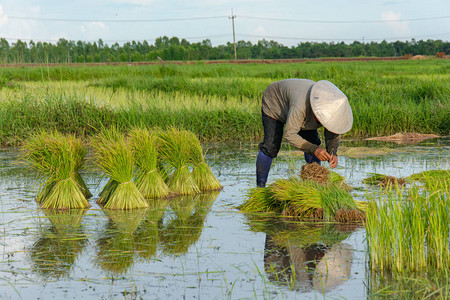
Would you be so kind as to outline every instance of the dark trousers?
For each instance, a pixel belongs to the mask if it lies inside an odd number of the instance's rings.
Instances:
[[[272,158],[276,158],[280,149],[284,130],[284,123],[278,120],[272,118],[263,113],[262,114],[262,119],[264,131],[264,137],[263,142],[259,144],[259,148],[263,153]],[[311,143],[316,145],[320,145],[321,143],[317,130],[300,130],[298,134],[304,139]],[[305,152],[305,158],[309,164],[313,161],[308,161],[308,160]],[[319,163],[320,161],[313,155],[308,155],[314,157]]]

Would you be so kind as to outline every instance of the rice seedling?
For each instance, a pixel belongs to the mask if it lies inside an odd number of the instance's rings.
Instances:
[[[254,188],[249,190],[245,198],[246,198],[245,202],[238,207],[242,211],[246,213],[257,213],[259,212],[272,213],[276,212],[281,213],[282,211],[281,202],[275,199],[273,193],[269,186],[264,188]]]
[[[158,154],[157,145],[159,141],[158,137],[147,130],[143,129],[135,128],[130,131],[129,135],[135,163],[138,167],[138,172],[136,182],[136,186],[145,198],[161,198],[169,196],[169,188],[160,173],[158,166]]]
[[[173,127],[165,131],[159,133],[163,142],[160,151],[162,157],[174,170],[171,174],[168,183],[168,185],[171,191],[178,194],[195,194],[200,192],[200,190],[193,178],[188,166],[191,160],[191,153],[192,135],[189,131],[183,130],[178,130]]]
[[[295,177],[287,180],[278,180],[271,185],[272,192],[274,193],[274,198],[285,203],[286,207],[282,213],[285,215],[300,217],[309,217],[319,213],[318,210],[322,209],[321,197],[319,184],[311,181],[303,181]]]
[[[366,211],[367,216],[366,227],[371,270],[379,272],[389,272],[400,275],[404,272],[418,272],[422,274],[428,272],[442,272],[450,262],[449,233],[450,219],[448,215],[449,205],[448,197],[449,193],[448,185],[443,181],[429,185],[433,188],[424,189],[418,186],[412,186],[406,192],[399,190],[380,191],[379,199],[372,198],[370,203],[371,209]]]
[[[424,183],[426,187],[428,187],[432,184],[434,183],[435,184],[441,182],[445,182],[449,187],[450,183],[450,170],[429,170],[431,171],[426,171],[419,173],[414,174],[405,179],[409,181],[418,181]]]
[[[50,132],[43,131],[31,137],[22,147],[22,160],[30,167],[38,172],[38,180],[44,181],[36,198],[36,200],[42,208],[53,209],[73,209],[86,208],[90,206],[86,198],[91,195],[78,172],[82,169],[86,153],[86,150],[81,141],[72,135],[62,135],[56,131]]]
[[[191,135],[190,139],[191,147],[190,162],[194,167],[192,172],[192,176],[201,191],[216,190],[222,189],[222,186],[205,161],[202,149],[200,142],[198,138],[195,134],[191,132],[190,135]]]
[[[126,209],[143,208],[148,207],[148,204],[132,180],[134,172],[134,161],[132,152],[123,135],[115,128],[103,130],[93,138],[91,140],[91,144],[94,150],[94,155],[95,161],[99,169],[109,176],[110,180],[103,190],[99,199],[98,203],[103,205],[106,209]]]
[[[267,212],[280,213],[285,216],[301,218],[308,218],[328,220],[334,220],[342,222],[357,221],[363,221],[365,217],[363,210],[366,206],[362,203],[357,203],[348,191],[342,189],[340,185],[329,183],[325,185],[311,180],[302,180],[296,177],[286,179],[281,179],[277,180],[266,188],[259,188],[251,189],[248,194],[244,203],[239,207],[242,211],[251,213],[260,212]]]

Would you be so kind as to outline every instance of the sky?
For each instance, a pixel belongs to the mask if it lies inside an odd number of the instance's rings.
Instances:
[[[101,39],[108,44],[147,40],[150,44],[154,44],[155,39],[163,36],[184,38],[190,42],[199,42],[208,38],[214,46],[233,42],[233,32],[232,21],[234,20],[236,41],[249,41],[254,44],[263,39],[276,41],[287,46],[294,46],[301,42],[344,42],[348,44],[354,41],[367,42],[396,41],[436,39],[450,41],[450,0],[444,0],[339,0],[289,0],[285,1],[263,0],[121,0],[0,0],[0,36],[13,43],[19,39],[26,42],[31,40],[55,43],[61,38],[69,40],[92,42]]]

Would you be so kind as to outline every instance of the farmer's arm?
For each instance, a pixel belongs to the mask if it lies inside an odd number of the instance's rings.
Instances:
[[[284,135],[285,140],[298,149],[305,152],[310,154],[314,154],[318,147],[318,146],[311,143],[302,138],[298,133],[304,125],[305,115],[303,110],[296,107],[291,107],[287,117]]]
[[[326,129],[324,131],[326,146],[327,151],[330,155],[329,164],[330,162],[330,168],[332,168],[336,167],[338,163],[337,152],[340,140],[340,135],[331,132]]]

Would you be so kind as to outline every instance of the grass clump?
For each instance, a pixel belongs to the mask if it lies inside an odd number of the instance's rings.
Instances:
[[[56,131],[49,132],[41,131],[28,139],[24,144],[22,148],[22,160],[31,168],[38,172],[38,179],[43,181],[39,192],[36,199],[42,208],[51,209],[80,209],[89,207],[90,205],[87,200],[91,195],[83,180],[78,172],[83,168],[85,157],[87,152],[82,142],[73,135],[64,135]]]
[[[169,188],[165,182],[158,168],[158,151],[157,146],[159,139],[156,135],[145,129],[134,128],[129,132],[131,146],[135,163],[138,168],[136,183],[136,186],[145,198],[161,198],[169,196]]]
[[[101,132],[91,139],[91,144],[94,150],[95,161],[99,169],[105,173],[110,178],[101,193],[98,203],[109,209],[125,209],[144,208],[149,206],[132,180],[134,172],[134,161],[132,152],[123,135],[115,128],[101,130]]]
[[[171,191],[177,194],[195,194],[200,192],[200,189],[194,180],[189,169],[189,164],[191,160],[191,146],[193,137],[191,132],[184,130],[178,130],[173,127],[165,131],[160,132],[160,136],[162,140],[162,143],[160,151],[162,157],[172,171],[168,181],[168,185]]]

